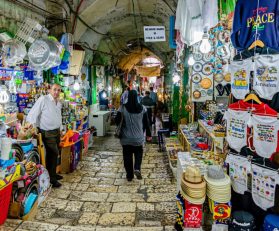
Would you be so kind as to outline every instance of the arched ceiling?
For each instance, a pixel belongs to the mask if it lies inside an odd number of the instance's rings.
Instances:
[[[84,23],[79,20],[77,22],[74,34],[74,40],[81,44],[104,53],[113,54],[116,59],[121,60],[123,56],[127,56],[135,50],[142,49],[143,47],[148,49],[163,60],[170,50],[168,44],[168,40],[166,42],[150,43],[144,43],[143,38],[143,26],[165,26],[167,40],[168,38],[169,26],[169,16],[174,15],[177,0],[91,0],[82,2],[79,11],[79,17],[88,24],[92,28],[88,28]],[[126,45],[130,43],[130,47]]]

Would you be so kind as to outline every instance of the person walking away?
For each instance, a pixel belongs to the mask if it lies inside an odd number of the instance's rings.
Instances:
[[[46,150],[46,167],[49,173],[50,177],[50,181],[53,187],[60,187],[61,183],[57,180],[63,179],[63,177],[56,174],[57,161],[59,153],[60,133],[60,129],[62,125],[61,107],[63,107],[59,101],[59,96],[61,91],[61,87],[57,84],[53,84],[50,89],[48,95],[42,95],[36,102],[32,108],[27,116],[26,120],[30,123],[37,127],[42,135],[42,139]]]
[[[152,99],[150,97],[150,93],[151,92],[147,91],[146,90],[145,95],[142,99],[141,102],[142,106],[143,104],[147,110],[148,117],[149,121],[150,126],[152,122],[152,111],[154,107],[154,103]]]
[[[153,117],[152,124],[155,124],[156,120],[157,103],[158,98],[157,97],[157,93],[155,93],[153,87],[150,87],[150,97],[153,101],[154,102]]]
[[[121,106],[118,111],[116,118],[116,124],[119,124],[121,120],[121,114],[123,117],[123,122],[121,132],[120,142],[122,146],[123,150],[124,168],[125,166],[127,180],[131,182],[134,177],[134,173],[138,179],[142,179],[141,171],[141,167],[143,152],[143,145],[145,140],[144,135],[144,128],[151,134],[149,127],[147,114],[145,108],[138,102],[136,90],[130,90],[128,94],[128,99],[127,103]],[[133,162],[133,155],[134,157],[134,165]]]

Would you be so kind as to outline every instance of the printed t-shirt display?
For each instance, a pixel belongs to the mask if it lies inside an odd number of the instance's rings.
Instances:
[[[231,91],[233,95],[236,99],[244,99],[245,97],[249,92],[250,77],[250,73],[252,69],[252,63],[251,59],[246,59],[248,60],[239,61],[235,61],[231,63],[229,67],[229,71],[231,74]]]
[[[248,111],[240,111],[229,109],[225,112],[224,119],[226,120],[227,126],[227,133],[226,135],[227,141],[230,147],[239,152],[240,152],[241,148],[245,146],[247,143],[247,121],[249,120],[250,114]]]
[[[237,50],[241,51],[247,49],[255,40],[256,32],[257,31],[258,35],[256,39],[260,39],[266,46],[274,49],[279,50],[278,43],[279,36],[278,23],[279,18],[278,15],[279,9],[279,5],[277,0],[268,0],[270,1],[260,0],[258,8],[258,1],[252,0],[238,0],[236,3],[233,22],[233,28],[231,38],[232,43]],[[259,25],[256,30],[256,24]]]
[[[251,170],[251,164],[248,160],[248,159],[244,157],[238,156],[231,154],[229,154],[226,159],[226,163],[230,164],[229,165],[229,177],[230,175],[233,190],[238,193],[243,195],[248,189],[247,184],[248,180],[247,175]]]
[[[261,208],[265,210],[274,206],[275,192],[276,186],[279,182],[278,172],[261,167],[258,166],[254,164],[252,164],[252,196],[255,203],[257,205]]]
[[[272,154],[276,151],[277,148],[278,138],[279,122],[277,118],[277,117],[266,116],[258,115],[253,114],[250,118],[248,122],[248,126],[253,128],[253,145],[255,148],[257,154],[262,157],[266,158],[270,158]]]
[[[261,98],[271,100],[276,92],[278,92],[279,88],[279,55],[270,55],[266,56],[257,56],[255,60],[255,71],[253,84],[253,88]]]

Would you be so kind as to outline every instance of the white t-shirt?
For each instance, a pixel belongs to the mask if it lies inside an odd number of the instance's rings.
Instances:
[[[252,164],[252,196],[255,203],[257,205],[263,209],[265,210],[274,206],[275,192],[276,186],[279,182],[279,176],[277,171],[273,171],[265,168],[260,167],[254,164]]]
[[[227,134],[226,138],[228,143],[230,147],[239,152],[240,152],[241,148],[245,146],[247,143],[247,122],[250,118],[250,114],[246,111],[238,111],[230,109],[229,109],[225,112],[224,117],[225,121],[226,119],[227,129]]]
[[[240,194],[244,194],[248,189],[247,185],[248,181],[248,179],[247,174],[251,172],[251,162],[248,161],[247,158],[230,154],[229,154],[226,159],[226,163],[230,164],[229,165],[229,175],[231,179],[232,185],[233,190],[238,193]]]
[[[205,27],[209,29],[217,25],[219,20],[218,19],[218,4],[217,0],[202,0],[204,1],[202,9],[203,26],[205,29]]]
[[[251,59],[245,59],[247,60],[240,61],[236,61],[232,62],[229,66],[229,70],[231,74],[231,91],[233,95],[236,99],[244,99],[245,97],[249,92],[250,77],[250,73],[252,69],[252,63]]]
[[[255,74],[253,84],[253,88],[258,94],[261,98],[265,98],[266,99],[271,100],[273,96],[279,89],[279,55],[265,55],[261,56],[257,56],[255,60]]]
[[[266,116],[262,116],[253,114],[250,118],[248,122],[248,126],[253,128],[253,147],[254,145],[256,151],[259,156],[267,158],[270,158],[272,154],[276,151],[278,138],[279,121],[278,121],[277,117]]]

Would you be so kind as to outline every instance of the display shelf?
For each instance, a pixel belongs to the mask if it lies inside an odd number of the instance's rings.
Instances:
[[[224,137],[215,136],[214,132],[213,131],[213,127],[209,127],[208,124],[207,126],[203,120],[198,120],[199,128],[201,129],[199,129],[202,134],[204,130],[212,139],[214,143],[214,146],[222,150],[223,150],[224,146]]]

